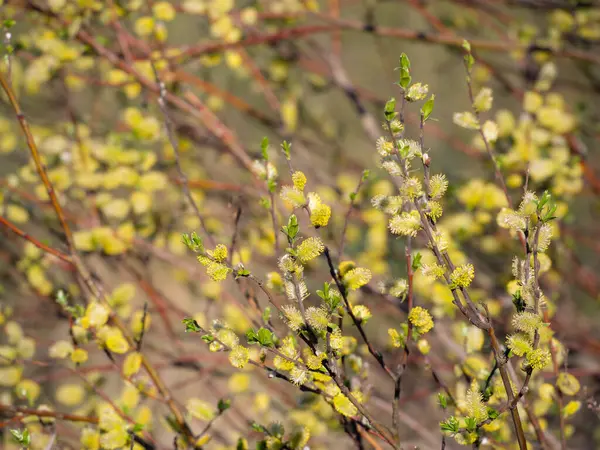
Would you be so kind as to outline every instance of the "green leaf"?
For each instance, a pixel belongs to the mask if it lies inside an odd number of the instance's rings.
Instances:
[[[247,342],[250,344],[258,343],[258,336],[255,330],[253,329],[251,329],[246,332]]]
[[[262,138],[261,144],[261,148],[262,156],[265,161],[268,161],[269,157],[268,156],[268,152],[269,140],[266,136]]]
[[[404,71],[402,76],[401,74],[399,85],[406,90],[410,84],[412,80],[412,77],[406,73]]]
[[[522,296],[520,289],[513,294],[513,296],[512,300],[518,313],[525,311],[526,304],[525,301]]]
[[[438,393],[438,402],[442,408],[442,409],[446,409],[447,407],[447,396],[442,393]]]
[[[143,431],[145,426],[144,425],[139,423],[135,423],[131,430],[132,433],[137,433]]]
[[[203,341],[209,344],[213,342],[215,339],[212,335],[206,334],[207,335],[203,335],[201,338]]]
[[[493,388],[492,386],[488,386],[482,394],[482,400],[487,403],[493,394]],[[507,356],[511,353],[509,348],[507,351],[505,351],[505,356]],[[496,369],[497,368],[494,368],[494,372]]]
[[[243,438],[239,437],[236,446],[236,450],[247,450],[249,449],[247,440]]]
[[[183,434],[183,431],[179,422],[170,414],[165,417],[165,419],[170,428],[177,434]]]
[[[325,300],[329,297],[330,287],[330,283],[326,282],[324,282],[324,285],[323,290],[318,290],[316,291],[318,296],[324,300]]]
[[[284,428],[283,424],[282,424],[278,422],[274,422],[269,425],[269,430],[271,434],[272,435],[279,438],[282,438],[285,432],[285,428]]]
[[[448,420],[440,422],[440,427],[441,431],[450,433],[451,434],[455,434],[459,432],[459,421],[456,417],[452,416],[451,417],[447,419]]]
[[[402,146],[399,150],[400,156],[401,154],[402,158],[407,158],[410,152],[410,146],[406,145],[404,146]]]
[[[407,89],[410,84],[412,80],[410,73],[410,61],[408,57],[405,53],[402,53],[400,59],[400,76],[398,84],[400,86],[405,90]]]
[[[422,254],[419,252],[418,252],[413,256],[412,260],[412,264],[411,264],[413,271],[414,271],[418,270],[421,266]]]
[[[370,171],[367,169],[365,169],[362,174],[362,180],[364,183],[368,179],[370,175]]]
[[[266,209],[270,209],[271,205],[271,202],[269,198],[264,196],[260,198],[260,205]]]
[[[231,407],[231,400],[229,399],[220,399],[218,403],[218,411],[220,415]]]
[[[82,304],[77,304],[73,307],[69,307],[69,312],[76,318],[80,318],[84,316],[85,314],[85,309]]]
[[[547,191],[545,191],[541,198],[537,202],[537,210],[541,220],[544,224],[552,220],[556,219],[555,213],[557,209],[557,205],[553,200],[551,194]]]
[[[541,211],[546,204],[550,201],[551,197],[551,196],[547,190],[545,190],[541,197],[536,201],[537,208],[538,212],[542,212]]]
[[[465,420],[466,427],[468,431],[475,431],[477,428],[477,421],[475,418],[471,417],[466,417]]]
[[[282,228],[283,232],[287,235],[289,241],[292,242],[296,237],[299,230],[299,226],[297,218],[295,214],[293,214],[289,217],[287,226],[283,226]]]
[[[202,240],[198,234],[195,231],[190,234],[182,234],[182,241],[191,251],[196,252],[203,252],[204,248]]]
[[[470,71],[475,62],[475,61],[471,53],[465,55],[465,62],[468,70]]]
[[[64,290],[60,289],[59,289],[56,295],[56,302],[65,309],[68,306],[67,295]]]
[[[269,330],[263,327],[261,327],[257,332],[252,329],[247,331],[246,336],[249,344],[259,344],[264,347],[273,347],[275,343],[275,337],[273,333]]]
[[[487,409],[488,413],[488,417],[493,420],[495,420],[500,415],[499,411],[491,407],[488,407]]]
[[[281,145],[281,147],[284,153],[287,160],[290,160],[291,158],[291,144],[286,141],[283,141]]]
[[[22,429],[24,430],[11,429],[10,431],[15,441],[20,444],[24,446],[29,446],[30,444],[30,436],[29,432],[27,428]]]
[[[395,108],[396,102],[395,98],[391,98],[391,99],[387,101],[384,110],[384,114],[387,121],[390,121],[395,117],[396,113]]]
[[[200,326],[197,321],[191,318],[184,318],[183,321],[182,321],[185,327],[185,332],[200,332],[203,330]]]
[[[265,323],[269,322],[269,321],[271,317],[271,309],[270,307],[266,307],[263,312],[262,314],[262,318]]]
[[[240,277],[247,277],[251,275],[251,273],[248,269],[241,267],[243,268],[238,269],[235,276],[236,278],[236,279]]]
[[[258,341],[262,346],[267,347],[272,347],[274,344],[274,338],[273,333],[269,330],[265,328],[261,327],[258,332],[257,335]]]
[[[433,110],[434,104],[435,95],[433,93],[430,98],[426,101],[421,110],[421,113],[423,117],[423,122],[427,121],[431,114]]]
[[[254,431],[263,433],[266,431],[265,427],[256,422],[251,423],[251,426]]]
[[[411,64],[410,66],[410,61],[408,57],[405,53],[402,53],[400,57],[400,68],[403,70],[410,70]]]
[[[335,311],[338,307],[342,301],[342,297],[338,291],[331,291],[329,295],[326,300],[326,302],[330,311]]]
[[[471,52],[471,47],[470,43],[466,40],[464,40],[462,46],[466,53],[464,57],[465,62],[467,69],[468,72],[470,73],[472,67],[475,61]],[[468,79],[470,78],[469,76]]]
[[[7,29],[8,29],[12,28],[15,24],[16,23],[14,19],[5,19],[3,22],[3,27]]]
[[[276,179],[270,179],[268,180],[267,181],[267,185],[269,192],[274,193],[276,189],[277,185],[277,183]]]

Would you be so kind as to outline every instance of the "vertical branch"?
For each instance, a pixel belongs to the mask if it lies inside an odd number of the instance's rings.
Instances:
[[[410,205],[420,214],[421,224],[435,255],[440,265],[446,268],[444,275],[446,282],[451,289],[455,304],[469,321],[479,328],[487,332],[490,338],[492,348],[505,389],[510,402],[514,402],[514,394],[511,379],[506,366],[507,362],[503,354],[490,319],[482,316],[471,299],[468,290],[463,287],[459,288],[467,304],[466,308],[457,293],[457,289],[452,287],[449,275],[455,268],[447,252],[440,252],[434,238],[435,225],[425,214],[423,207],[418,200],[413,200]],[[527,445],[519,413],[517,408],[512,408],[511,414],[520,450],[526,450]],[[393,143],[403,177],[408,179],[408,173],[395,136],[392,130],[390,122],[386,120],[387,128]],[[422,162],[425,166],[430,163],[429,159],[422,158]]]
[[[185,196],[199,221],[201,229],[209,242],[211,246],[215,246],[215,242],[212,236],[206,226],[204,218],[199,209],[192,195],[187,177],[182,167],[181,162],[179,143],[175,133],[174,126],[168,107],[166,100],[167,89],[164,83],[160,78],[154,62],[151,63],[152,67],[159,91],[158,102],[161,111],[165,121],[165,127],[169,141],[173,149],[174,153],[176,166],[179,177],[182,190]]]
[[[342,283],[333,264],[329,249],[325,246],[324,254],[326,258],[331,275],[344,301],[346,309],[354,324],[357,328],[370,353],[374,357],[385,372],[395,381],[395,377],[392,370],[387,366],[381,353],[375,349],[366,334],[361,324],[352,311],[348,298],[346,288]]]
[[[566,434],[565,430],[566,426],[564,418],[563,409],[564,403],[562,390],[556,388],[556,397],[559,409],[559,424],[560,440],[561,450],[567,450],[566,438]],[[559,372],[559,368],[557,359],[556,348],[553,342],[551,340],[550,345],[551,356],[552,358],[554,376],[558,377]]]
[[[350,203],[344,219],[344,223],[341,236],[339,248],[339,257],[340,261],[343,258],[345,245],[345,239],[350,217],[352,212],[356,205],[355,201],[362,186],[365,180],[367,173],[363,173],[355,190],[350,195]]]
[[[72,254],[76,252],[73,235],[66,219],[58,198],[48,176],[43,162],[36,145],[27,121],[20,107],[13,90],[4,74],[0,73],[0,84],[5,92],[14,111],[21,128],[24,134],[34,162],[38,174],[44,185],[62,228],[65,240],[67,243],[69,250]]]
[[[232,235],[230,247],[229,252],[229,263],[232,264],[233,256],[235,249],[239,232],[239,228],[242,211],[241,203],[237,205],[234,221],[234,229]]]
[[[506,365],[508,362],[502,353],[500,345],[495,335],[494,327],[490,326],[491,327],[487,330],[498,367],[505,390],[507,394],[508,403],[512,404],[515,398],[510,377],[507,370]],[[527,450],[527,442],[525,436],[523,427],[517,407],[513,407],[510,411],[520,450]]]
[[[472,107],[473,111],[478,123],[478,126],[477,130],[484,143],[487,153],[493,165],[496,179],[501,188],[504,193],[510,208],[513,208],[513,204],[509,194],[508,189],[505,183],[504,178],[501,172],[495,152],[493,150],[489,141],[485,135],[481,122],[481,113],[474,107]],[[470,69],[467,68],[467,79],[468,93],[471,104],[473,106],[475,98],[474,97]]]
[[[392,406],[392,413],[393,429],[397,439],[399,436],[399,409],[401,390],[401,382],[407,366],[410,353],[409,344],[412,337],[413,325],[411,321],[407,319],[407,335],[404,343],[402,360],[399,366],[396,376],[394,394]],[[407,317],[413,307],[413,278],[414,276],[412,264],[412,237],[408,236],[405,248],[405,256],[406,260],[408,285],[407,292]]]
[[[275,251],[277,255],[279,252],[279,229],[276,212],[275,207],[275,203],[276,199],[273,193],[269,189],[270,201],[270,213],[272,221],[273,227],[274,237]]]

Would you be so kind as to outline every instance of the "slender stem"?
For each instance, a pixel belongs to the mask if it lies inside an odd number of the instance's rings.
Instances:
[[[275,203],[276,199],[273,192],[269,190],[270,202],[270,213],[272,221],[274,236],[274,240],[275,250],[277,254],[279,251],[279,229],[277,217],[275,209]]]
[[[490,320],[482,316],[470,298],[468,290],[464,287],[460,288],[467,306],[463,304],[458,296],[456,288],[452,288],[449,274],[454,270],[454,266],[447,252],[440,252],[434,239],[432,233],[436,231],[435,224],[426,215],[419,201],[413,200],[410,205],[418,211],[421,218],[421,224],[427,236],[429,242],[439,263],[447,269],[444,272],[444,277],[452,292],[454,298],[454,302],[465,317],[472,323],[479,328],[486,331],[489,335],[493,351],[502,380],[510,403],[515,399],[510,376],[505,365],[507,363],[495,334],[494,329]],[[517,408],[512,408],[511,414],[520,450],[526,450],[527,445],[519,413]],[[408,178],[408,173],[395,136],[388,120],[387,128],[393,143],[403,176],[404,178]],[[424,165],[428,165],[429,161],[422,160]]]
[[[408,319],[408,329],[403,351],[402,361],[398,368],[396,376],[394,394],[392,405],[392,415],[393,427],[397,440],[399,437],[400,420],[398,416],[401,391],[401,381],[406,369],[410,353],[409,344],[412,338],[413,324]],[[407,293],[407,315],[409,315],[413,305],[413,276],[414,276],[412,264],[412,237],[408,236],[405,248],[405,254],[407,269],[408,288]]]
[[[364,174],[360,179],[358,184],[356,188],[350,197],[350,202],[344,219],[344,223],[341,236],[339,250],[338,254],[340,259],[343,258],[345,245],[345,241],[347,229],[349,222],[350,217],[352,212],[355,207],[355,201],[357,196],[364,181]]]
[[[51,418],[58,420],[73,422],[80,422],[93,424],[97,424],[100,420],[96,417],[79,415],[39,409],[19,407],[0,403],[0,411],[3,415],[5,414],[15,416],[31,416]]]
[[[67,263],[72,264],[72,261],[70,257],[59,251],[42,243],[15,225],[4,217],[0,216],[0,223],[13,232],[22,238],[28,241],[38,248],[49,254],[50,254]]]
[[[471,103],[473,112],[477,120],[478,127],[477,129],[480,136],[483,141],[488,155],[494,167],[495,177],[503,192],[508,204],[511,209],[513,208],[513,203],[499,166],[497,158],[492,146],[484,132],[481,122],[481,115],[478,109],[476,108],[474,103],[475,99],[473,92],[471,73],[468,63],[465,60],[465,67],[467,74],[467,85],[469,98]],[[523,232],[519,231],[518,235],[520,241],[524,248],[526,248],[526,239]]]
[[[341,294],[345,304],[347,311],[358,330],[370,353],[377,361],[386,373],[394,380],[396,378],[393,372],[386,364],[382,354],[373,347],[364,330],[360,321],[356,317],[352,311],[348,298],[345,286],[344,286],[339,278],[332,261],[328,247],[325,247],[324,253],[326,257],[330,271],[330,273],[337,287]]]
[[[179,144],[174,128],[172,119],[168,107],[166,99],[167,90],[165,84],[160,78],[154,62],[151,65],[153,70],[155,79],[158,85],[159,96],[158,97],[158,103],[164,118],[166,133],[174,153],[176,167],[179,177],[182,190],[185,196],[199,221],[202,231],[209,242],[214,248],[215,242],[211,234],[208,230],[203,216],[200,211],[197,204],[192,195],[187,177],[182,167]]]
[[[242,213],[242,207],[240,203],[236,209],[234,221],[234,229],[232,235],[229,251],[229,256],[228,260],[230,265],[232,263],[233,257],[235,250],[239,232],[240,221]]]
[[[503,354],[498,341],[495,335],[494,328],[490,327],[487,331],[490,338],[491,345],[496,359],[501,377],[507,396],[509,403],[513,403],[515,398],[510,378],[506,366],[507,362]],[[509,410],[511,415],[520,450],[527,450],[527,443],[524,432],[518,409],[516,407]]]

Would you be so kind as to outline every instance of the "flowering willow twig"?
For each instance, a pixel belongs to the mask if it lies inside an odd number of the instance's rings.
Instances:
[[[387,442],[393,447],[398,448],[394,438],[386,427],[377,422],[361,403],[355,398],[339,375],[336,365],[335,360],[329,356],[327,360],[323,361],[323,365],[337,386],[344,395],[354,406],[371,424],[374,430]],[[338,287],[342,294],[350,315],[361,331],[363,338],[375,356],[375,351],[366,336],[359,321],[353,313],[347,298],[345,286],[341,282],[334,268],[333,263],[329,254],[329,250],[325,246],[324,250],[326,253],[330,269]],[[234,270],[224,259],[225,255],[217,262],[212,255],[203,250],[203,246],[197,243],[195,244],[187,234],[184,240],[190,248],[197,252],[201,251],[202,258],[215,262],[223,266],[228,273]],[[302,313],[302,322],[313,335],[308,337],[301,332],[297,334],[306,344],[315,356],[317,357],[315,343],[316,335],[308,323],[306,315]],[[270,293],[259,280],[248,271],[241,276],[253,279],[265,293],[271,303],[275,305],[272,297]],[[302,294],[297,283],[293,283],[293,287],[295,292],[294,296],[297,300],[302,301]],[[191,324],[188,329],[195,331],[202,331],[202,328],[194,321],[187,319],[185,321]],[[223,347],[228,347],[212,335],[216,342]],[[305,206],[306,211],[310,215],[309,206]],[[391,377],[391,372],[388,368],[387,372]],[[284,312],[278,307],[277,307],[280,313]],[[290,164],[290,170],[292,171],[291,163],[287,162]],[[293,359],[291,362],[297,363]],[[379,360],[382,360],[381,355]]]
[[[294,383],[289,377],[275,369],[253,360],[249,358],[248,363],[257,367],[265,369],[269,374],[281,379],[283,379],[299,387],[302,391],[315,393],[321,395],[322,391],[319,389],[303,384]],[[204,332],[210,335],[213,341],[219,344],[225,352],[229,352],[233,349],[213,334],[204,329],[194,320],[192,329],[196,332]],[[298,362],[273,349],[268,349],[279,356],[297,364]]]
[[[479,328],[487,332],[498,366],[500,373],[508,398],[512,402],[514,398],[510,376],[505,366],[507,362],[503,355],[490,318],[482,316],[471,299],[468,290],[463,286],[455,286],[448,275],[456,269],[447,252],[441,252],[433,236],[436,231],[435,223],[426,216],[423,208],[417,200],[410,200],[410,204],[419,214],[420,222],[439,264],[445,268],[443,276],[451,291],[454,299],[454,303],[468,320]],[[386,128],[390,135],[403,178],[408,180],[408,172],[390,122],[386,118]],[[522,424],[518,410],[515,408],[510,410],[520,449],[525,450],[527,445]],[[423,153],[422,161],[424,166],[429,166],[430,158]],[[465,300],[466,306],[459,298],[457,290],[461,292]],[[426,178],[426,192],[429,191]]]
[[[392,370],[386,365],[382,354],[375,349],[369,340],[362,326],[362,323],[357,318],[353,312],[348,299],[346,288],[340,279],[334,265],[328,246],[324,246],[324,254],[326,258],[331,276],[342,296],[346,309],[354,324],[358,330],[370,353],[377,361],[384,371],[389,375],[391,379],[395,381],[395,377]],[[290,159],[286,158],[290,174],[295,173]],[[311,214],[310,208],[308,204],[302,206],[310,218]]]

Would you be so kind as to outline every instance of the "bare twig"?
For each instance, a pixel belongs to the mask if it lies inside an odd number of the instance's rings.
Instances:
[[[45,244],[34,238],[4,217],[0,216],[0,223],[7,228],[17,235],[31,243],[38,248],[43,251],[54,256],[59,259],[69,264],[73,264],[71,258],[63,253]]]
[[[174,131],[173,121],[170,114],[166,100],[167,89],[165,84],[160,78],[154,62],[152,62],[152,67],[159,92],[158,101],[159,106],[164,118],[166,132],[172,148],[174,152],[175,162],[180,181],[181,187],[184,194],[199,221],[200,226],[208,242],[214,247],[215,242],[211,234],[207,229],[204,218],[199,209],[193,197],[189,186],[187,177],[182,167],[180,153],[179,143]]]
[[[342,259],[344,254],[345,242],[346,235],[347,229],[349,222],[350,217],[355,207],[355,202],[359,192],[366,178],[366,174],[363,173],[353,193],[350,194],[350,203],[344,218],[344,223],[341,236],[338,254],[340,259]]]

